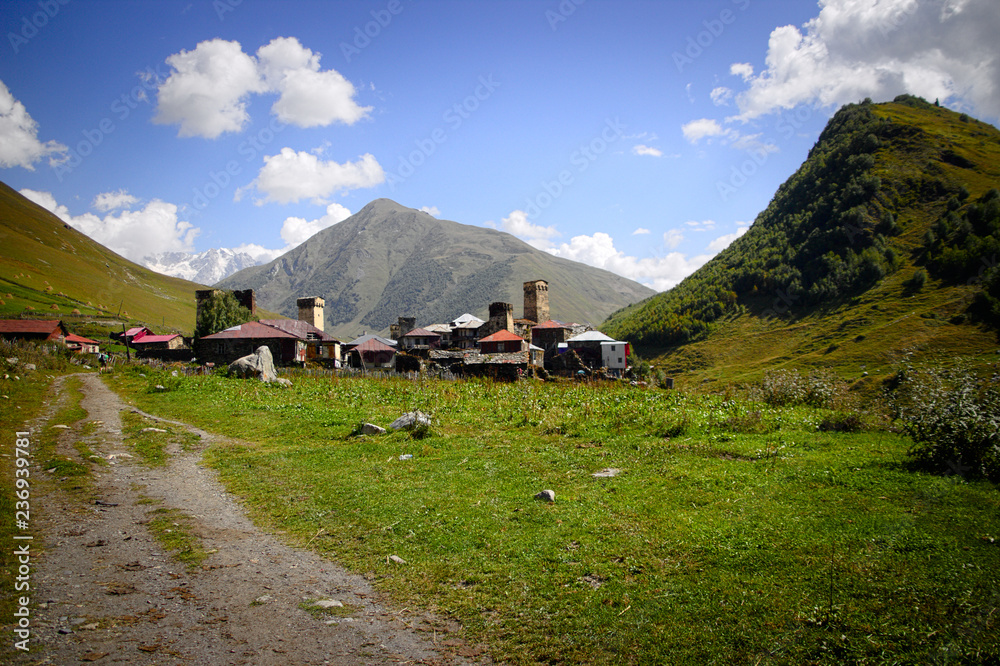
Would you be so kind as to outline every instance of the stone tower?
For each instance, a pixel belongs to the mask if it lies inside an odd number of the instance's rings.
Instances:
[[[489,309],[489,320],[484,325],[480,327],[480,337],[484,337],[502,330],[513,331],[513,307],[511,304],[502,302],[495,302],[490,304]]]
[[[325,301],[320,297],[305,297],[297,299],[298,313],[298,319],[306,322],[321,330],[324,330],[324,313]]]
[[[524,298],[523,317],[536,323],[544,323],[550,319],[549,309],[548,284],[545,280],[536,280],[523,283]]]

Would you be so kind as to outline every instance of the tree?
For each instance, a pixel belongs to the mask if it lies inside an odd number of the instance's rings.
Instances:
[[[246,307],[242,306],[231,292],[215,291],[206,299],[199,304],[194,335],[198,338],[213,334],[231,327],[254,320],[254,317]]]

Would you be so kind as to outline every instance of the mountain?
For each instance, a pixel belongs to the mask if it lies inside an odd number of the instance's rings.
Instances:
[[[166,252],[149,255],[142,259],[142,264],[148,268],[162,274],[180,278],[202,284],[212,285],[242,269],[258,265],[257,261],[248,254],[225,248],[218,249],[213,248],[199,253],[177,252]]]
[[[933,360],[943,357],[996,354],[996,326],[1000,316],[1000,132],[993,126],[904,94],[891,103],[847,105],[834,115],[799,170],[780,186],[768,207],[758,215],[748,232],[673,289],[614,313],[602,327],[610,335],[632,341],[643,355],[657,357],[658,367],[702,379],[744,377],[781,365],[830,366],[845,374],[884,369],[904,358]]]
[[[129,261],[64,223],[53,214],[30,201],[5,184],[0,183],[0,317],[27,314],[35,317],[64,319],[70,327],[87,319],[146,324],[157,331],[170,330],[190,334],[195,324],[195,291],[206,287],[189,281],[165,276]]]
[[[615,310],[653,294],[653,290],[613,273],[556,257],[536,249],[509,234],[490,229],[440,220],[426,213],[402,206],[388,199],[378,199],[345,220],[322,231],[294,249],[270,263],[242,270],[216,285],[228,289],[255,289],[259,305],[286,315],[297,316],[296,298],[315,295],[325,299],[326,330],[334,335],[353,337],[364,331],[383,331],[400,316],[416,316],[418,325],[447,322],[466,312],[486,318],[490,302],[501,301],[513,304],[515,317],[520,317],[524,282],[539,279],[549,281],[551,317],[566,322],[598,324]]]

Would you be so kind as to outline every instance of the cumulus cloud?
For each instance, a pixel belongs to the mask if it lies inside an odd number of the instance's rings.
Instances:
[[[828,107],[871,97],[881,101],[905,92],[970,108],[979,114],[995,118],[1000,117],[1000,65],[995,36],[1000,33],[1000,16],[994,0],[883,0],[877,3],[852,0],[823,0],[819,14],[799,28],[791,25],[775,28],[769,37],[765,69],[755,76],[742,65],[733,65],[731,72],[744,77],[750,87],[736,97],[740,120],[749,120],[772,112],[805,104]]]
[[[422,206],[419,210],[427,213],[435,217],[440,217],[441,211],[435,206]]]
[[[267,201],[282,203],[296,202],[302,199],[311,199],[318,203],[326,203],[324,199],[335,192],[372,187],[385,181],[385,174],[381,166],[371,154],[362,155],[357,161],[342,164],[332,161],[324,161],[312,153],[285,147],[278,154],[264,157],[264,165],[251,185],[237,190],[235,199],[239,200],[247,189],[254,187],[265,196],[254,203],[261,204]]]
[[[723,128],[719,122],[713,119],[705,118],[701,118],[688,122],[682,126],[682,132],[685,138],[691,143],[695,143],[705,138],[725,135],[727,130]]]
[[[729,246],[730,243],[741,236],[748,231],[749,227],[750,226],[740,225],[734,233],[724,235],[715,239],[707,246],[707,250],[714,255]]]
[[[739,76],[745,80],[749,80],[753,75],[754,70],[751,64],[747,63],[735,63],[730,66],[730,75]]]
[[[129,194],[124,190],[119,190],[115,192],[107,192],[98,194],[92,203],[92,207],[102,212],[108,212],[119,209],[128,209],[138,202],[137,198]]]
[[[548,249],[554,255],[600,268],[647,285],[659,291],[672,288],[710,259],[711,255],[705,254],[689,258],[680,252],[670,252],[666,256],[639,258],[626,255],[615,247],[611,236],[603,232],[598,232],[590,236],[582,235],[573,237],[570,241]]]
[[[305,47],[295,38],[281,37],[258,49],[255,57],[245,53],[240,42],[214,39],[201,42],[191,51],[183,50],[165,59],[172,72],[158,87],[155,123],[179,125],[179,137],[200,136],[212,139],[226,132],[239,132],[249,120],[247,105],[252,94],[277,93],[279,97],[272,106],[272,112],[281,121],[302,127],[327,126],[336,122],[351,124],[367,116],[372,107],[360,107],[354,99],[356,88],[336,70],[320,70],[320,55]]]
[[[638,228],[632,232],[632,235],[646,235],[651,233],[651,231],[650,230],[645,228],[640,227]]]
[[[647,146],[642,144],[638,144],[631,149],[634,155],[644,156],[663,157],[663,152],[656,148]]]
[[[351,211],[338,203],[332,203],[327,206],[325,214],[319,218],[309,221],[299,217],[289,217],[284,220],[280,233],[281,238],[287,243],[283,248],[274,249],[253,243],[246,243],[233,248],[234,252],[246,253],[259,263],[267,263],[295,248],[319,232],[350,217]]]
[[[0,80],[0,167],[7,168],[18,166],[33,171],[35,163],[49,155],[50,166],[57,164],[66,157],[67,147],[53,140],[43,142],[38,139],[38,127],[36,121],[31,117],[22,103],[16,99],[4,83]]]
[[[71,215],[67,207],[58,203],[51,193],[22,189],[21,194],[54,214],[65,222],[103,245],[129,259],[137,262],[150,253],[150,247],[160,251],[193,251],[193,242],[200,230],[189,223],[178,219],[178,209],[176,205],[155,199],[139,210],[133,211],[125,210],[116,215],[111,213],[103,217],[90,213],[77,216]]]
[[[193,51],[182,51],[167,58],[166,62],[174,70],[159,87],[157,95],[157,111],[153,121],[162,124],[180,124],[179,137],[200,136],[212,139],[223,133],[240,131],[249,119],[246,106],[250,94],[265,91],[255,59],[244,53],[239,42],[215,39],[200,42]]]
[[[545,227],[531,223],[523,210],[514,210],[508,217],[502,218],[501,229],[523,240],[537,249],[549,249],[552,239],[560,235],[558,231],[552,226]]]

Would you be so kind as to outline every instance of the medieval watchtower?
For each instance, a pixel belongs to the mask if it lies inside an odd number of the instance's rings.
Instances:
[[[297,299],[298,313],[298,319],[306,322],[321,330],[324,330],[324,313],[325,301],[320,297],[305,297]]]
[[[524,282],[523,286],[524,296],[523,317],[536,323],[544,323],[550,319],[548,288],[548,283],[544,280],[536,280],[532,281]]]

